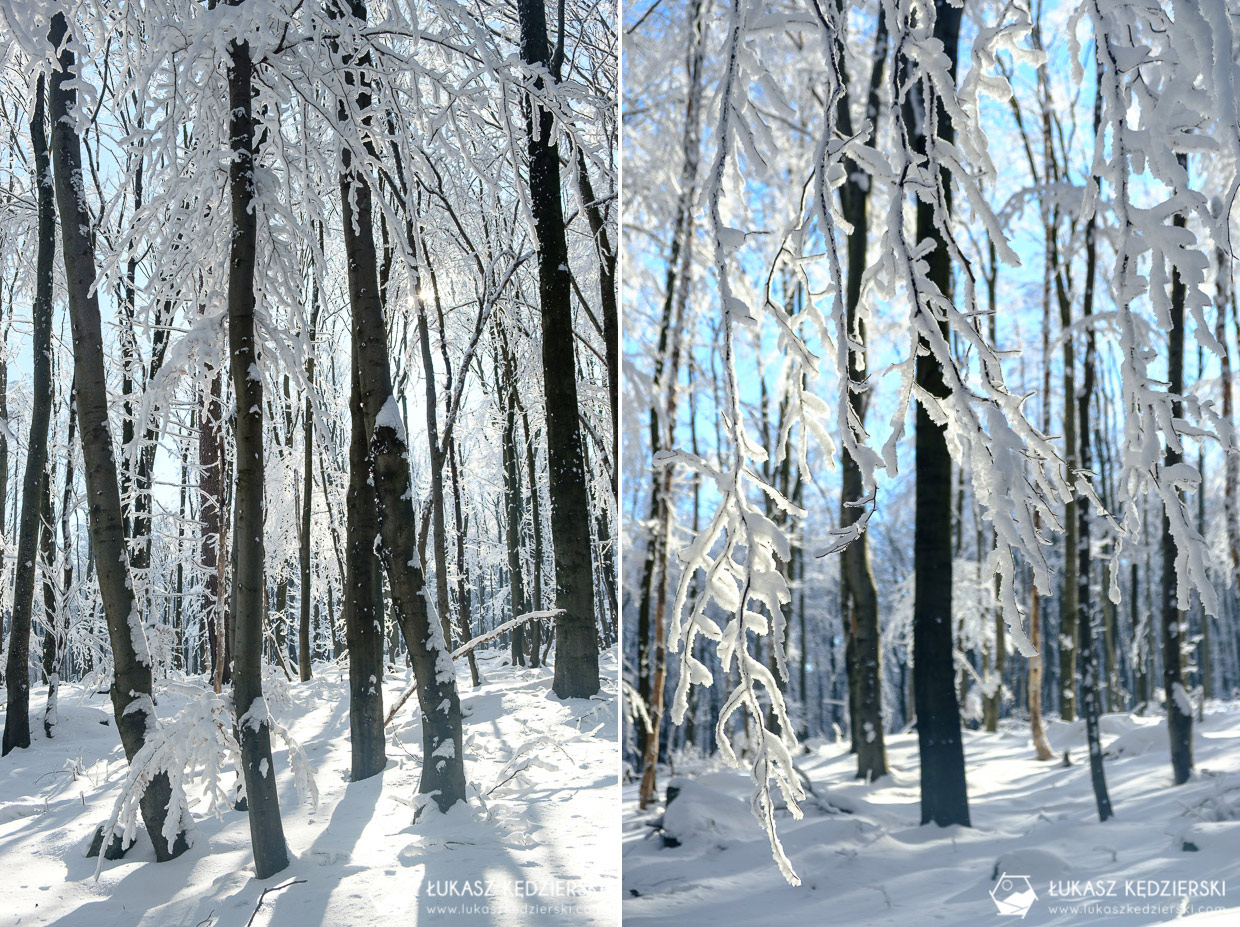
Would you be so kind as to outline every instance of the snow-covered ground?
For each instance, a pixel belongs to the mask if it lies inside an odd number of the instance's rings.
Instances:
[[[843,745],[819,744],[796,761],[813,786],[802,821],[780,812],[780,835],[803,884],[788,886],[772,862],[766,836],[748,810],[749,775],[720,767],[700,767],[672,784],[683,787],[662,822],[663,807],[638,812],[635,785],[625,786],[623,883],[625,924],[719,927],[724,924],[783,925],[1002,925],[991,891],[1027,910],[1023,924],[1142,926],[1172,921],[1205,927],[1240,924],[1240,703],[1210,703],[1203,724],[1195,725],[1196,774],[1188,784],[1172,788],[1165,720],[1108,714],[1102,722],[1107,777],[1116,817],[1104,825],[1097,822],[1081,723],[1050,722],[1048,735],[1059,756],[1070,747],[1073,766],[1035,761],[1026,728],[1014,722],[994,734],[966,732],[965,750],[973,828],[920,827],[915,733],[888,736],[889,758],[895,773],[873,785],[851,779],[856,764]],[[681,841],[679,846],[665,846],[665,833]],[[659,781],[661,798],[668,782],[665,774]]]
[[[123,861],[104,862],[100,878],[83,852],[93,830],[110,812],[126,769],[107,696],[63,686],[58,737],[50,741],[42,737],[42,695],[31,699],[36,741],[0,762],[0,924],[10,927],[245,927],[264,889],[304,879],[266,897],[253,925],[360,927],[438,923],[458,925],[613,925],[618,921],[619,829],[616,808],[616,679],[614,649],[603,656],[604,692],[594,700],[558,701],[550,692],[551,670],[508,667],[497,654],[479,658],[484,684],[474,691],[464,660],[458,664],[465,728],[466,776],[474,787],[470,805],[443,815],[431,811],[414,825],[412,808],[420,767],[420,723],[413,699],[388,730],[388,768],[380,777],[349,784],[347,668],[322,665],[309,683],[289,685],[280,674],[266,686],[271,712],[300,743],[316,770],[318,809],[298,804],[286,750],[277,742],[274,757],[291,866],[264,883],[254,880],[246,813],[229,810],[222,821],[199,814],[195,847],[177,860],[157,865],[145,832]],[[390,706],[409,678],[403,669],[385,679],[385,704]],[[187,696],[167,691],[158,699],[161,718],[170,718]]]

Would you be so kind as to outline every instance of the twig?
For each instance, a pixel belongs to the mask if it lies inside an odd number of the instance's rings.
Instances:
[[[245,927],[251,927],[253,921],[263,904],[264,900],[268,893],[279,891],[289,887],[295,884],[303,884],[308,881],[305,879],[293,879],[281,885],[267,888],[263,890],[251,915]]]

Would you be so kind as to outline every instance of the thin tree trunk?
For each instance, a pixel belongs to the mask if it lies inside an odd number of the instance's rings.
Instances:
[[[444,640],[450,649],[452,644],[448,576],[448,560],[444,490],[444,455],[440,446],[437,420],[435,374],[431,353],[429,330],[422,298],[417,292],[417,272],[415,267],[414,300],[416,311],[416,322],[425,380],[427,433],[431,471],[430,481],[433,534],[432,542],[435,570],[436,601]]]
[[[36,264],[36,294],[33,309],[33,361],[32,406],[16,554],[13,602],[5,677],[8,698],[3,737],[2,754],[30,746],[29,701],[29,656],[42,498],[41,486],[45,485],[52,400],[51,339],[53,304],[53,267],[55,255],[55,217],[52,179],[45,122],[44,78],[41,74],[36,85],[36,100],[30,128],[34,151],[37,184],[38,240]]]
[[[1092,785],[1100,821],[1105,823],[1113,814],[1105,778],[1099,732],[1100,701],[1099,664],[1097,652],[1096,616],[1090,584],[1091,566],[1091,507],[1088,497],[1083,496],[1076,501],[1078,520],[1078,590],[1080,657],[1083,673],[1081,684]],[[1087,326],[1082,386],[1077,400],[1079,405],[1079,443],[1080,465],[1083,472],[1090,472],[1092,465],[1091,455],[1090,410],[1095,379],[1095,332],[1091,323],[1096,263],[1096,221],[1092,214],[1085,227],[1086,268],[1083,294],[1082,319]],[[1100,117],[1100,98],[1095,102],[1095,130]],[[1071,394],[1067,394],[1066,401],[1071,405]]]
[[[130,576],[113,444],[109,427],[101,316],[97,294],[93,288],[97,276],[90,232],[92,221],[84,199],[81,144],[72,115],[77,103],[76,83],[79,79],[72,45],[61,46],[69,26],[63,12],[52,17],[49,40],[53,48],[59,48],[59,69],[51,74],[49,102],[56,198],[59,212],[74,352],[74,384],[81,439],[93,560],[112,650],[114,671],[110,692],[117,727],[127,759],[131,761],[157,723],[152,696],[152,666]],[[153,777],[140,802],[141,812],[158,861],[179,857],[188,845],[181,825],[170,842],[163,833],[172,787],[166,772]]]
[[[496,368],[495,376],[503,425],[501,453],[504,479],[505,532],[512,616],[534,610],[526,600],[521,559],[520,526],[523,518],[521,494],[521,483],[516,444],[516,411],[513,393],[516,387],[514,367],[508,353],[505,339],[502,361],[498,347],[495,360]],[[525,665],[525,635],[523,624],[512,631],[512,660],[514,665]]]
[[[533,552],[531,602],[532,610],[537,611],[543,609],[543,575],[544,551],[540,496],[536,465],[536,435],[531,430],[528,416],[520,401],[519,389],[514,386],[513,398],[521,415],[526,453],[527,474],[531,507],[531,531],[533,542]],[[531,634],[530,651],[531,667],[536,668],[541,665],[541,645],[542,621],[530,623]]]
[[[852,744],[857,756],[857,778],[870,781],[888,773],[882,714],[882,670],[877,588],[872,569],[867,532],[863,532],[842,552],[841,571],[848,603],[849,685]],[[866,378],[866,326],[859,312],[863,276],[866,268],[870,177],[859,164],[847,156],[844,161],[846,179],[839,192],[843,218],[852,227],[846,241],[847,271],[845,299],[846,323],[850,341],[848,356],[848,402],[859,425],[864,425],[869,399],[862,385]],[[861,467],[845,446],[842,450],[841,526],[846,529],[861,520],[866,504]],[[877,119],[879,96],[887,53],[888,34],[885,13],[880,7],[866,101],[866,119],[872,123]],[[843,137],[853,136],[851,102],[846,93],[837,105],[837,120]],[[840,68],[844,67],[842,36],[837,41]],[[847,74],[842,72],[843,86],[848,86]]]
[[[68,603],[73,579],[73,561],[69,527],[69,518],[74,480],[74,473],[72,449],[76,436],[76,401],[71,388],[69,403],[67,438],[65,448],[66,473],[60,513],[60,524],[63,559],[60,614],[56,618],[54,649],[49,667],[45,647],[45,667],[48,689],[44,715],[44,729],[46,737],[53,738],[58,719],[58,701],[60,676],[64,658],[70,619]]]
[[[1176,547],[1171,531],[1169,518],[1164,508],[1162,519],[1162,581],[1163,587],[1162,620],[1163,678],[1168,720],[1174,782],[1178,785],[1187,781],[1191,775],[1193,764],[1192,735],[1192,717],[1188,696],[1183,684],[1183,638],[1185,626],[1185,615],[1179,608],[1178,578],[1175,565]],[[1177,270],[1173,268],[1170,305],[1171,326],[1168,336],[1168,390],[1172,397],[1171,408],[1172,422],[1182,417],[1183,370],[1185,285]],[[1177,466],[1184,457],[1174,440],[1168,438],[1164,456],[1164,470]],[[1186,225],[1184,215],[1178,212],[1173,219],[1173,225],[1182,229]],[[1187,168],[1186,156],[1180,155],[1181,163]]]
[[[620,456],[619,443],[619,376],[618,353],[619,339],[616,282],[617,254],[611,243],[602,205],[597,201],[589,176],[584,151],[578,146],[576,162],[577,179],[583,206],[595,245],[598,261],[599,287],[606,363],[608,374],[608,405],[610,420],[611,443],[607,450],[610,460],[611,490],[612,500],[618,504]],[[615,546],[604,539],[603,533],[611,534],[609,526],[610,506],[602,506],[599,517],[600,569],[602,580],[613,615],[617,614]]]
[[[557,652],[552,690],[561,698],[588,698],[599,691],[598,650],[591,557],[590,506],[583,459],[568,254],[561,196],[560,163],[552,113],[537,103],[538,95],[547,88],[543,76],[535,77],[526,115],[529,158],[528,189],[538,248],[542,362],[548,442],[552,540],[556,573],[556,607],[564,612],[556,621]],[[517,0],[522,62],[543,69],[551,65],[543,0]]]

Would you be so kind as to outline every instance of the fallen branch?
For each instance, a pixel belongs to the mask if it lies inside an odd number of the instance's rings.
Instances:
[[[245,927],[250,927],[262,906],[265,898],[267,894],[285,889],[295,884],[304,884],[308,881],[305,879],[292,879],[284,884],[264,889],[260,896],[254,909]]]
[[[490,631],[467,642],[452,652],[452,659],[458,659],[484,643],[491,641],[525,623],[538,620],[557,618],[565,613],[563,609],[550,609],[552,610],[536,611],[522,615],[500,624]]]
[[[557,618],[565,613],[563,609],[552,609],[523,614],[500,624],[493,629],[463,644],[452,652],[451,657],[456,660],[483,644],[495,639],[523,624],[534,621]],[[400,710],[417,689],[418,684],[416,678],[402,692],[393,705],[384,722],[384,728],[390,725]]]

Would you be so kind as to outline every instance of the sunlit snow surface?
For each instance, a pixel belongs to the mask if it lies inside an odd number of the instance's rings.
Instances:
[[[603,695],[594,700],[559,701],[550,693],[551,669],[508,668],[496,654],[479,656],[483,687],[473,691],[465,661],[458,661],[458,679],[466,718],[464,750],[472,802],[444,816],[428,810],[415,825],[413,807],[421,763],[420,724],[413,699],[388,730],[388,768],[380,777],[349,784],[347,666],[316,666],[316,677],[307,684],[287,684],[282,674],[265,679],[268,707],[302,745],[314,766],[320,799],[318,811],[298,804],[285,749],[275,749],[274,761],[291,865],[264,883],[254,880],[246,813],[228,810],[223,821],[199,815],[197,844],[179,860],[157,865],[144,831],[123,861],[103,863],[101,879],[94,880],[95,861],[81,855],[92,831],[109,814],[125,768],[108,698],[62,683],[58,737],[51,742],[42,736],[43,694],[32,692],[33,746],[0,762],[0,870],[6,874],[0,912],[3,927],[239,927],[247,922],[263,890],[299,878],[307,881],[268,895],[254,927],[374,927],[378,925],[615,925],[618,906],[619,833],[615,799],[616,755],[615,651],[602,656]],[[157,695],[159,717],[170,718],[186,698],[178,690]],[[382,681],[388,706],[410,679],[403,667]],[[468,894],[452,897],[449,883]]]
[[[680,762],[676,784],[684,786],[664,821],[662,805],[645,814],[637,810],[635,784],[624,787],[624,924],[715,927],[725,924],[804,925],[1076,925],[1123,927],[1171,922],[1207,927],[1240,924],[1240,704],[1211,702],[1195,732],[1196,776],[1185,786],[1172,787],[1166,726],[1163,718],[1108,714],[1101,721],[1107,776],[1116,817],[1104,825],[1097,822],[1081,723],[1050,722],[1048,732],[1057,757],[1046,764],[1035,761],[1026,725],[1005,722],[998,733],[965,732],[965,750],[973,828],[919,827],[916,733],[886,737],[893,775],[873,785],[851,779],[856,764],[845,745],[816,743],[809,754],[795,757],[817,794],[806,801],[803,821],[779,812],[780,834],[803,885],[789,887],[772,862],[766,836],[748,810],[749,773]],[[1170,905],[1171,911],[1110,913],[1073,906],[1080,898],[1051,897],[1051,882],[1113,880],[1118,897],[1096,899],[1108,906]],[[1125,880],[1226,880],[1226,895],[1189,901],[1181,895],[1153,898],[1125,896]],[[1037,896],[1023,920],[1000,917],[990,893],[1003,873],[1028,876]],[[663,834],[674,833],[681,845],[666,848]],[[1073,766],[1060,766],[1063,751],[1070,748]],[[668,782],[665,770],[659,781],[660,799]]]

